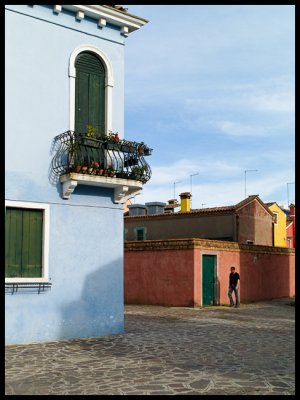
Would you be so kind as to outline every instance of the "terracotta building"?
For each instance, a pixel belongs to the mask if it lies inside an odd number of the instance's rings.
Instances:
[[[287,247],[286,231],[287,219],[286,213],[284,211],[276,202],[268,202],[270,203],[265,203],[272,212],[273,213],[274,233],[274,246],[281,247]]]
[[[167,240],[157,240],[131,241],[125,242],[124,265],[124,298],[126,304],[157,304],[167,306],[200,306],[229,304],[228,289],[230,266],[234,265],[240,276],[240,298],[241,302],[255,301],[295,296],[295,249],[281,247],[253,245],[213,240],[197,239],[171,239]]]

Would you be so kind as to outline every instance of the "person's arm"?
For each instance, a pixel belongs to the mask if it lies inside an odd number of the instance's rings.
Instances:
[[[239,289],[239,285],[240,277],[238,273],[237,285],[236,283],[236,289]]]

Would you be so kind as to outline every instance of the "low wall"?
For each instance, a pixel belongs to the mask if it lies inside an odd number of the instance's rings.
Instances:
[[[228,278],[231,264],[235,266],[241,277],[240,288],[240,301],[255,301],[286,297],[291,297],[295,295],[295,253],[294,249],[266,246],[250,245],[228,242],[200,239],[169,239],[171,240],[135,241],[125,241],[124,268],[124,288],[125,304],[156,304],[172,306],[191,306],[202,305],[202,254],[212,254],[216,256],[217,280],[216,284],[217,296],[216,304],[228,304]]]

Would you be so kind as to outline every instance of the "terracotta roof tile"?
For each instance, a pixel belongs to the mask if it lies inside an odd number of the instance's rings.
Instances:
[[[166,213],[160,214],[142,215],[138,215],[126,216],[126,218],[140,218],[144,219],[148,218],[169,217],[178,217],[182,215],[188,215],[199,214],[197,215],[214,214],[227,213],[234,212],[256,199],[266,210],[269,214],[273,216],[273,213],[259,197],[258,195],[250,195],[245,199],[235,205],[207,208],[196,209],[192,209],[188,212]],[[165,207],[171,208],[173,206],[168,204]],[[181,205],[178,204],[177,207]]]

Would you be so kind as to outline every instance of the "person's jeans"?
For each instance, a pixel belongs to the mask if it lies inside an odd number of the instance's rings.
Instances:
[[[238,289],[233,285],[232,284],[229,288],[228,292],[228,296],[230,301],[230,305],[234,305],[233,297],[232,296],[232,292],[236,293],[235,294],[236,305],[239,305],[239,302]]]

